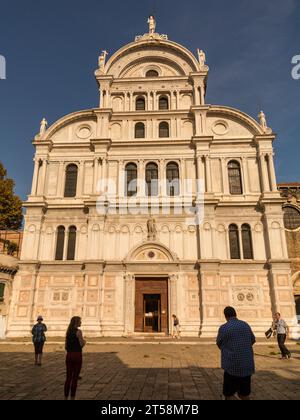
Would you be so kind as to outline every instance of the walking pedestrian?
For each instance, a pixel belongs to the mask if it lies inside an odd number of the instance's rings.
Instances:
[[[81,370],[82,366],[82,349],[86,345],[86,341],[83,338],[82,332],[79,328],[81,327],[81,317],[73,317],[70,322],[67,332],[66,337],[66,343],[65,347],[67,352],[66,359],[66,363],[67,375],[64,390],[65,395],[65,399],[68,400],[71,391],[71,400],[75,400],[77,388],[77,384]]]
[[[281,352],[281,359],[283,360],[292,358],[291,357],[291,353],[285,345],[286,340],[288,339],[289,333],[289,328],[287,324],[284,319],[283,320],[280,313],[276,313],[274,316],[274,321],[272,327],[275,332],[276,332],[278,344],[279,347]]]
[[[234,400],[236,393],[241,400],[250,400],[251,392],[251,384],[252,376],[255,372],[255,368],[253,346],[256,340],[251,328],[247,323],[238,319],[235,309],[231,307],[226,307],[224,313],[227,323],[220,327],[217,339],[217,343],[222,355],[222,368],[224,372],[223,394],[226,400]]]
[[[180,323],[178,317],[174,314],[172,315],[173,321],[173,327],[172,334],[172,338],[175,338],[180,339]]]
[[[34,345],[35,353],[35,365],[40,366],[42,365],[42,362],[43,350],[46,339],[45,333],[47,332],[47,327],[43,322],[43,317],[38,315],[37,322],[32,329],[32,340]]]

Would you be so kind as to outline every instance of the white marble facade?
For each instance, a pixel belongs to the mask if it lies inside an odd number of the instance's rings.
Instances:
[[[209,69],[202,55],[199,61],[188,49],[152,31],[122,48],[106,60],[106,51],[99,59],[99,68],[95,74],[99,87],[99,107],[68,115],[47,128],[47,121],[43,120],[40,133],[33,142],[36,149],[32,190],[27,202],[26,226],[19,271],[14,281],[7,336],[11,337],[27,335],[37,315],[42,313],[52,336],[64,335],[70,316],[82,315],[84,332],[90,336],[119,336],[135,334],[135,278],[168,278],[168,321],[170,329],[171,314],[176,313],[180,319],[183,336],[213,337],[222,321],[224,306],[235,305],[240,317],[251,323],[256,333],[261,334],[270,326],[272,311],[279,310],[291,325],[296,322],[294,301],[283,221],[282,200],[277,189],[273,158],[273,143],[276,137],[261,116],[259,122],[242,112],[229,107],[205,104]],[[157,164],[160,183],[152,209],[156,231],[151,239],[146,225],[150,217],[144,182],[148,162]],[[129,163],[136,164],[138,177],[137,202],[140,212],[127,211],[124,170]],[[55,260],[59,226],[64,226],[67,233],[70,226],[76,227],[76,244],[74,257],[68,260],[68,242],[66,233],[62,260]],[[176,163],[179,171],[179,195],[168,199],[165,181],[167,166],[171,162]],[[239,163],[242,189],[240,194],[231,194],[227,167],[231,161]],[[77,165],[78,174],[75,197],[64,197],[66,173],[69,164]],[[232,259],[229,237],[229,226],[237,225],[240,244],[240,258]],[[253,258],[244,259],[242,226],[250,225],[253,247]],[[204,207],[199,227],[192,212],[181,211],[183,207],[197,208],[202,202]],[[144,123],[145,138],[135,138],[136,123]],[[161,122],[168,123],[170,137],[159,137]],[[106,178],[116,185],[115,194],[101,184]],[[139,99],[143,100],[145,109],[135,110]],[[167,106],[160,106],[160,98],[166,98]],[[188,189],[185,180],[190,180]]]

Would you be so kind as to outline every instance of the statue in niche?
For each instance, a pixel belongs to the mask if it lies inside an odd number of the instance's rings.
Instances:
[[[148,220],[147,224],[148,234],[148,240],[156,240],[157,233],[156,222],[154,218],[152,217]]]

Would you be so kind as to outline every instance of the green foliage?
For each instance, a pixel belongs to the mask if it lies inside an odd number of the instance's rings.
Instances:
[[[14,194],[14,187],[15,185],[12,179],[7,178],[7,172],[2,163],[0,161],[0,230],[19,230],[21,227],[23,218],[22,211],[22,203],[19,197]]]

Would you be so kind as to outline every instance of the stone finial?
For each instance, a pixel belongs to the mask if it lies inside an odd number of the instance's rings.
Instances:
[[[98,63],[99,67],[100,70],[104,70],[104,69],[106,62],[106,58],[108,54],[108,52],[104,50],[103,52],[102,50],[102,54],[99,57]]]
[[[156,20],[154,16],[152,15],[150,15],[147,22],[149,25],[149,34],[154,34],[156,29]]]
[[[40,124],[40,136],[43,136],[45,133],[47,129],[48,123],[46,119],[44,117]]]

